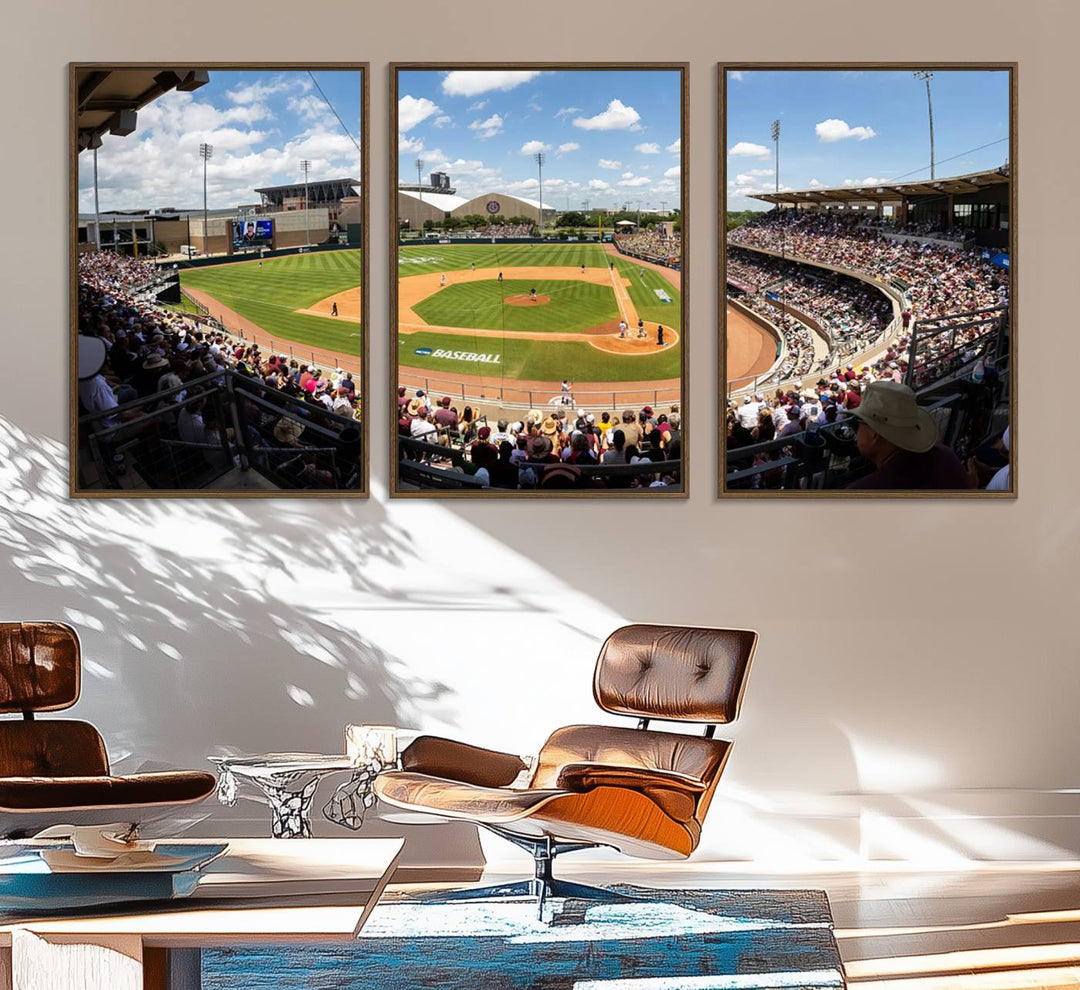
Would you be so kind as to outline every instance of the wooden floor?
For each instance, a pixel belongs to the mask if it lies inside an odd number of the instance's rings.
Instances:
[[[736,888],[818,888],[828,893],[848,985],[863,990],[988,990],[992,988],[1080,988],[1080,863],[1046,864],[975,864],[961,871],[914,871],[904,864],[885,864],[863,871],[776,873],[756,871],[744,864],[654,864],[618,862],[617,866],[580,862],[575,865],[569,855],[557,863],[557,876],[585,883],[610,883],[615,868],[620,881],[660,886]],[[482,882],[496,883],[509,876],[508,867],[491,865]]]

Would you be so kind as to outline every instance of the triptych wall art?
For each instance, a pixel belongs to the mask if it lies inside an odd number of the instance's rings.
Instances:
[[[391,148],[368,133],[368,64],[75,64],[70,73],[71,494],[84,497],[366,497],[372,429],[390,433],[392,497],[646,499],[689,495],[689,435],[716,437],[717,492],[732,498],[909,496],[1016,497],[1016,66],[1011,64],[725,64],[718,69],[719,148],[694,144],[695,173],[719,174],[719,216],[690,207],[689,66],[681,63],[391,64]],[[690,234],[705,245],[710,227],[721,234],[715,281],[694,286],[702,314],[717,291],[720,327],[690,320]],[[690,375],[713,376],[706,356],[718,342],[716,406],[689,408]],[[368,334],[369,293],[389,292],[390,327]],[[371,348],[390,348],[388,396],[367,376]],[[391,284],[371,287],[366,276],[370,252],[387,252]],[[390,161],[390,188],[373,190],[367,180],[371,153]],[[377,216],[388,217],[388,243],[369,239],[372,199]],[[706,486],[714,468],[699,456],[693,471]]]

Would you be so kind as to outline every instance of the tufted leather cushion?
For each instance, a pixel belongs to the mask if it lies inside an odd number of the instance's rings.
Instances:
[[[731,722],[737,717],[747,674],[757,641],[757,634],[752,631],[638,624],[620,628],[611,634],[601,649],[594,677],[594,696],[599,706],[608,712],[658,719],[718,723]]]
[[[487,749],[456,741],[434,736],[419,736],[400,754],[403,770],[417,772],[428,776],[460,781],[483,787],[495,788],[509,785],[526,766],[519,756]]]
[[[195,771],[175,771],[116,776],[78,776],[56,777],[28,776],[0,778],[0,811],[29,812],[44,810],[77,810],[115,807],[120,813],[126,808],[198,802],[207,797],[216,788],[216,778],[211,774]]]
[[[78,700],[80,689],[80,647],[77,635],[71,627],[57,622],[0,623],[0,712],[37,711],[52,711],[70,707]]]
[[[108,763],[103,741],[95,728],[85,721],[65,720],[0,721],[0,777],[64,777],[108,774]]]

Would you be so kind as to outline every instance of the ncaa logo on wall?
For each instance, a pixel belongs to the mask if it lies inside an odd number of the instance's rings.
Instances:
[[[486,209],[488,213],[494,215],[500,213],[500,203],[496,200],[489,200],[486,205]]]

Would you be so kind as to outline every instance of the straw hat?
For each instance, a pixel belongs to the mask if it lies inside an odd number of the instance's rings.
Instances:
[[[282,443],[290,444],[296,442],[304,431],[304,426],[297,421],[282,416],[276,423],[273,431],[275,439]]]
[[[938,429],[932,417],[917,405],[915,394],[909,387],[890,381],[880,381],[869,384],[863,394],[861,404],[856,408],[848,411],[849,415],[862,421],[886,440],[900,448],[913,453],[923,453],[930,450],[938,441]]]

